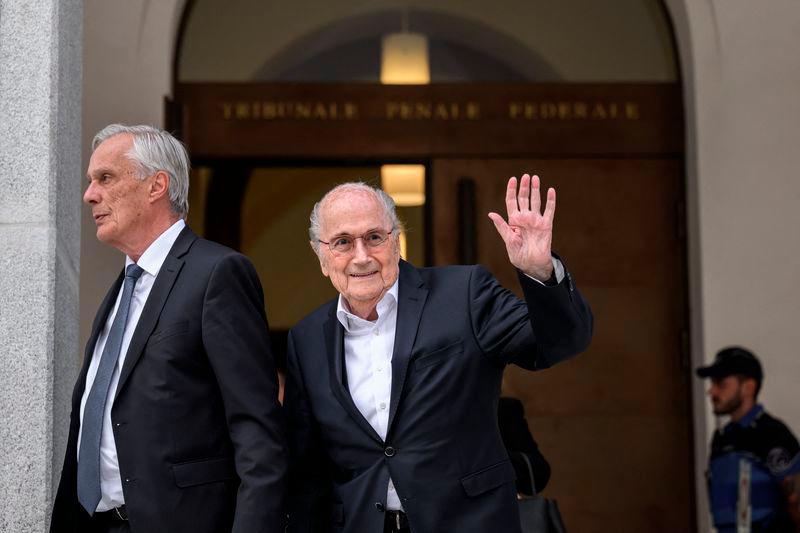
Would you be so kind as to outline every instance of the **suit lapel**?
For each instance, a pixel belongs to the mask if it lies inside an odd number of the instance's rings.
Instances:
[[[396,329],[394,346],[392,358],[392,378],[390,408],[387,436],[391,433],[392,425],[402,393],[413,346],[415,341],[424,305],[428,294],[428,290],[416,269],[404,261],[400,262],[400,275]]]
[[[179,274],[185,262],[180,258],[187,253],[191,245],[197,237],[187,226],[182,230],[161,267],[150,292],[131,340],[121,372],[115,398],[119,395],[142,354],[144,348],[159,318],[162,309]]]
[[[334,300],[331,311],[323,327],[330,371],[330,383],[333,394],[355,422],[374,440],[380,443],[384,442],[381,438],[357,408],[346,386],[344,346],[344,328],[336,316],[336,300]]]

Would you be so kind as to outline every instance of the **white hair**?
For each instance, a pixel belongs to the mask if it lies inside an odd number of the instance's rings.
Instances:
[[[373,195],[378,203],[383,208],[385,216],[392,223],[392,230],[404,231],[404,225],[397,215],[395,202],[387,193],[379,188],[375,187],[363,182],[348,182],[339,185],[327,192],[314,206],[310,214],[309,237],[311,245],[315,252],[319,255],[320,233],[321,219],[321,211],[323,204],[332,197],[345,193],[356,192],[360,192]]]
[[[144,125],[136,125],[112,124],[105,127],[94,136],[92,143],[92,151],[96,150],[99,145],[111,137],[121,134],[130,134],[133,139],[132,147],[127,156],[140,167],[138,179],[143,180],[159,171],[165,171],[170,177],[168,191],[172,211],[184,218],[189,210],[188,200],[189,176],[190,163],[188,153],[184,145],[170,133],[155,127]]]

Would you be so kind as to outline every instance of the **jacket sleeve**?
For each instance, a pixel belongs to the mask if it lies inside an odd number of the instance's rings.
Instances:
[[[229,434],[234,448],[235,469],[240,479],[232,531],[236,533],[278,532],[282,524],[287,459],[284,422],[277,396],[277,377],[270,346],[261,284],[252,263],[242,254],[225,255],[217,264],[210,277],[203,304],[202,319],[203,345],[215,374],[223,400]]]
[[[769,431],[769,449],[767,452],[765,460],[766,464],[773,476],[780,479],[786,477],[800,474],[800,445],[792,432],[783,422],[773,418],[773,422],[770,426]]]
[[[287,532],[298,533],[321,533],[330,530],[331,502],[330,498],[331,482],[329,475],[328,463],[323,447],[323,441],[318,427],[311,412],[293,336],[294,330],[290,330],[288,339],[287,360],[287,373],[284,403],[287,419],[290,464],[288,502],[288,523]]]
[[[475,266],[469,281],[471,320],[475,335],[485,354],[504,363],[513,363],[525,368],[535,370],[545,368],[585,351],[591,341],[593,326],[593,318],[589,306],[575,286],[569,271],[558,284],[548,285],[537,282],[518,272],[525,299],[524,303],[502,286],[484,267]]]

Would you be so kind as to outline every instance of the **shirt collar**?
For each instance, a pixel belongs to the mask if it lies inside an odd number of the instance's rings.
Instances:
[[[376,307],[378,318],[375,322],[365,320],[351,313],[349,306],[344,297],[340,294],[338,300],[336,314],[337,318],[349,334],[356,330],[370,329],[383,320],[392,308],[397,305],[398,294],[399,276],[398,278],[378,303]]]
[[[155,277],[158,273],[169,252],[186,224],[183,219],[179,219],[156,239],[145,251],[140,257],[136,264],[149,274]],[[130,257],[126,256],[125,268],[134,263]]]
[[[763,406],[760,404],[755,404],[737,423],[743,427],[749,426],[750,424],[754,422],[756,418],[760,415],[763,410]]]

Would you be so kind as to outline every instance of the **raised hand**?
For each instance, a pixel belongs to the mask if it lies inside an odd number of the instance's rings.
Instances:
[[[516,176],[509,179],[506,193],[507,223],[500,214],[492,212],[488,214],[505,243],[510,262],[517,268],[526,274],[543,282],[549,279],[553,271],[551,253],[552,233],[556,202],[556,193],[554,188],[548,188],[544,212],[540,213],[541,208],[539,176],[524,174],[521,179],[518,193]]]

